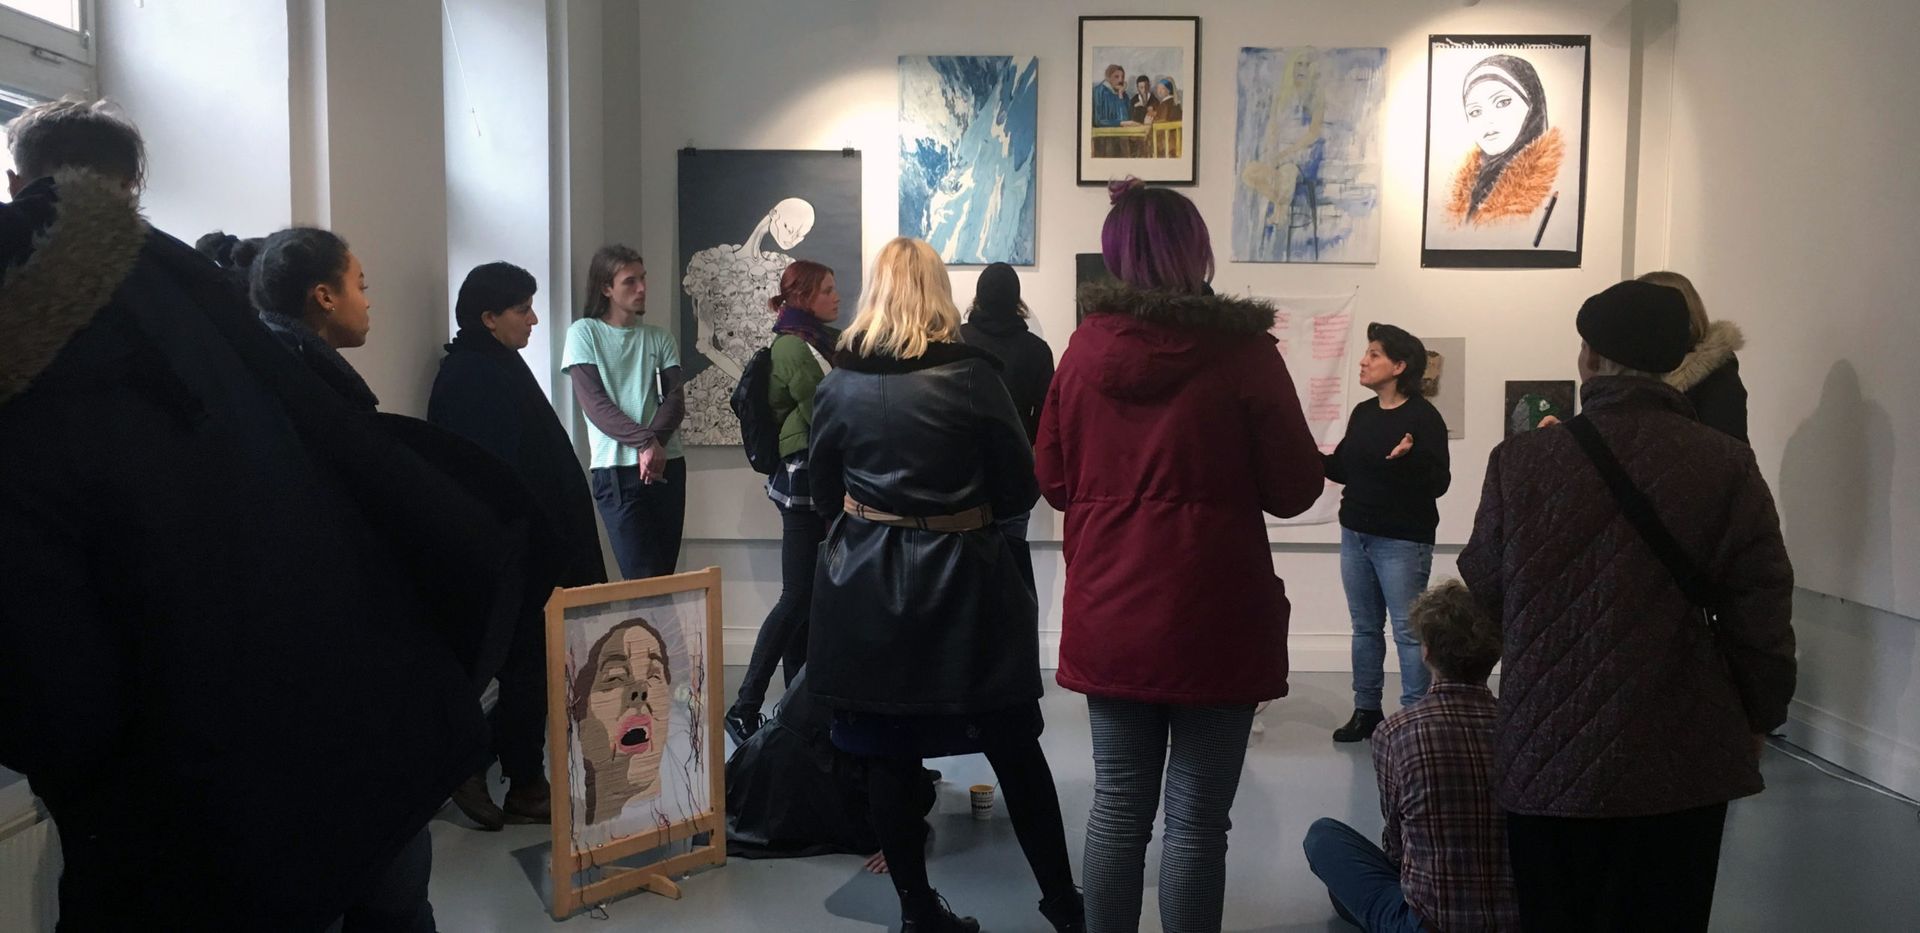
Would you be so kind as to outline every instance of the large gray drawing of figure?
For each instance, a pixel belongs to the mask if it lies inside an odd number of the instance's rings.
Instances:
[[[747,363],[758,349],[771,343],[773,319],[767,303],[777,293],[782,274],[795,258],[780,251],[793,249],[811,232],[817,215],[813,206],[801,198],[787,198],[774,205],[740,244],[714,246],[694,253],[685,271],[683,287],[692,300],[697,329],[694,350],[712,364],[692,380],[687,389],[687,413],[681,430],[683,443],[701,445],[739,445],[739,424],[727,403]],[[772,239],[775,250],[762,249],[768,237]]]

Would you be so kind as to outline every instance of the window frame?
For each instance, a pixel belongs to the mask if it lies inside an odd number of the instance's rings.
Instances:
[[[11,46],[8,54],[0,57],[0,84],[14,91],[41,98],[54,99],[69,95],[94,96],[97,86],[97,0],[78,0],[81,29],[71,30],[5,6],[0,6],[0,45]]]

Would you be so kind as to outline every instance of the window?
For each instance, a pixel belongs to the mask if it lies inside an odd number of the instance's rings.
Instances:
[[[0,6],[7,7],[73,32],[81,32],[80,3],[76,0],[0,0]]]
[[[0,87],[16,89],[35,99],[49,99],[71,94],[89,96],[95,92],[95,44],[93,34],[95,0],[0,0]]]

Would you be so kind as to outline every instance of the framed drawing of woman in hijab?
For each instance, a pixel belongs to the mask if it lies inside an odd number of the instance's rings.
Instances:
[[[1422,265],[1429,267],[1571,268],[1580,266],[1583,234],[1589,90],[1590,36],[1430,36],[1427,168]]]

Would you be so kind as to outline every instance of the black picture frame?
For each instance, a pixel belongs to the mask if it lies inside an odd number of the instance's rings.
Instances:
[[[1582,266],[1591,114],[1592,49],[1590,35],[1564,35],[1433,34],[1429,36],[1426,147],[1423,179],[1422,268],[1577,268]],[[1500,238],[1503,244],[1480,247],[1459,245],[1474,238],[1472,234],[1445,233],[1449,242],[1436,243],[1436,225],[1457,206],[1458,181],[1445,186],[1453,195],[1435,190],[1435,113],[1441,108],[1435,97],[1436,65],[1442,53],[1511,54],[1524,59],[1528,50],[1579,51],[1581,64],[1578,131],[1577,196],[1570,206],[1558,187],[1523,218],[1537,229],[1532,246],[1525,245],[1524,227],[1515,219]],[[1557,218],[1564,224],[1568,214],[1572,214],[1571,247],[1553,248],[1553,242],[1566,242],[1565,229],[1548,226]],[[1557,109],[1548,95],[1549,133],[1572,123],[1555,115]],[[1449,204],[1436,206],[1435,195],[1447,198]],[[1480,154],[1469,152],[1469,165],[1476,164]],[[1520,244],[1512,244],[1515,229],[1520,231]]]
[[[1199,16],[1144,16],[1106,15],[1078,17],[1076,140],[1076,179],[1080,186],[1103,186],[1116,178],[1132,175],[1152,184],[1172,186],[1198,185],[1201,88],[1201,25]],[[1149,130],[1133,143],[1147,151],[1163,152],[1172,146],[1179,155],[1134,157],[1097,154],[1096,138],[1111,139],[1115,137],[1097,135],[1087,111],[1093,88],[1085,83],[1094,66],[1089,58],[1088,33],[1091,24],[1097,32],[1108,32],[1114,24],[1146,24],[1163,29],[1172,24],[1187,24],[1191,29],[1180,47],[1187,55],[1187,67],[1182,69],[1185,85],[1176,90],[1180,115],[1175,139],[1168,133]],[[1155,41],[1150,30],[1143,39]],[[1106,44],[1112,44],[1114,37],[1108,35]]]

